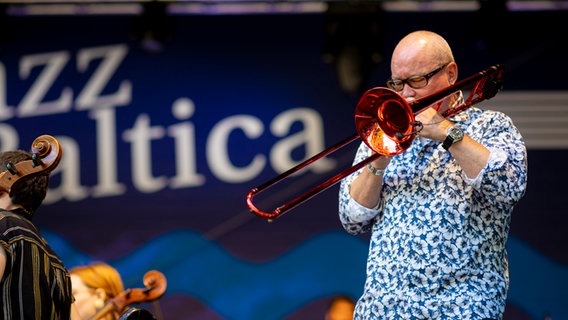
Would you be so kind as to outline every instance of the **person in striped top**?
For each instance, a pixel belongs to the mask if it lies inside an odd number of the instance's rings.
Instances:
[[[7,320],[16,319],[20,320],[33,319],[69,320],[71,307],[73,300],[70,276],[62,261],[42,236],[32,219],[47,194],[49,178],[49,174],[40,174],[24,180],[17,185],[13,184],[12,196],[6,191],[0,188],[0,299],[0,318]],[[15,165],[20,162],[32,159],[32,154],[22,150],[0,152],[0,172],[5,172],[9,165]]]

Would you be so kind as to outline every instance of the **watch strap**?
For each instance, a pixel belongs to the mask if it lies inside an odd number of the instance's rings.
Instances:
[[[446,150],[448,150],[451,145],[453,144],[454,140],[451,136],[448,135],[443,142],[442,147]]]

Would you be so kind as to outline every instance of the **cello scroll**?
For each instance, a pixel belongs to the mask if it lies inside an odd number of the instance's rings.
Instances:
[[[58,141],[53,137],[49,135],[41,135],[33,141],[31,148],[32,156],[32,160],[27,160],[14,164],[6,163],[7,171],[0,173],[0,191],[8,192],[11,197],[14,191],[22,183],[27,179],[44,174],[48,174],[56,168],[60,161],[62,156],[62,150]]]

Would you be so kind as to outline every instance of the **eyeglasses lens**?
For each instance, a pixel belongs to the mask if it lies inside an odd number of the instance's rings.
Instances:
[[[409,85],[411,88],[418,89],[424,87],[428,84],[428,81],[426,77],[422,76],[415,76],[405,80],[388,80],[387,83],[388,87],[396,91],[402,91],[405,83]]]
[[[428,85],[428,80],[437,73],[444,68],[447,64],[447,63],[442,66],[434,70],[427,74],[418,76],[414,76],[409,78],[405,80],[395,80],[391,79],[387,81],[387,86],[396,91],[402,91],[406,82],[411,88],[417,89],[422,88]]]

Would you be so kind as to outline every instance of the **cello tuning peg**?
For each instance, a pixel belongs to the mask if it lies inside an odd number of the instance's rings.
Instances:
[[[18,173],[18,172],[12,163],[7,163],[6,166],[8,171],[13,175],[17,175]]]
[[[33,153],[32,155],[33,167],[39,166],[43,165],[43,163],[41,159],[38,154],[39,153]]]

